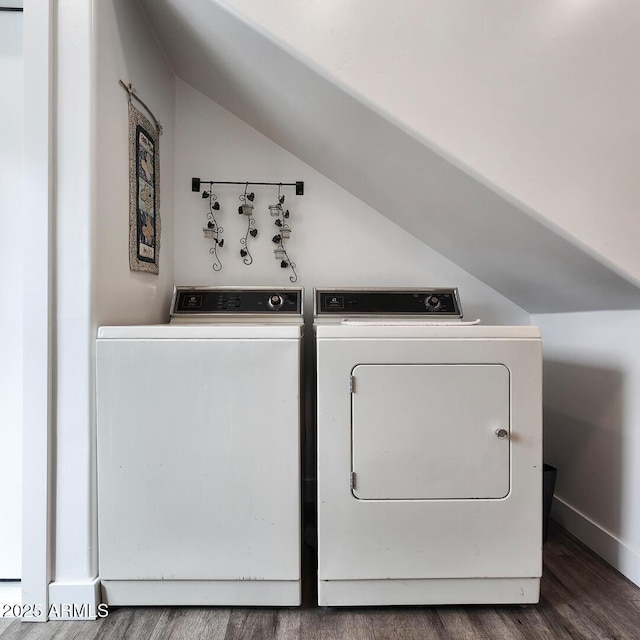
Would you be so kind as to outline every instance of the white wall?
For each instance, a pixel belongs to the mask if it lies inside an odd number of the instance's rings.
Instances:
[[[176,284],[188,285],[243,284],[289,285],[290,271],[281,268],[273,256],[274,245],[271,240],[276,230],[267,208],[277,198],[277,187],[253,187],[258,236],[250,245],[255,264],[245,267],[239,254],[239,239],[245,235],[246,221],[237,211],[243,187],[219,186],[214,190],[221,204],[219,222],[224,229],[225,246],[218,251],[224,264],[222,272],[214,273],[209,249],[212,243],[203,237],[202,229],[206,223],[207,201],[191,191],[191,177],[207,180],[305,181],[305,196],[295,196],[293,188],[283,189],[291,215],[292,236],[287,246],[300,274],[297,285],[307,287],[308,310],[312,304],[311,287],[319,286],[458,286],[466,319],[482,318],[485,323],[529,324],[528,314],[449,261],[197,91],[178,78],[176,102],[176,154],[175,169],[176,191]]]
[[[174,75],[147,24],[137,3],[125,0],[95,1],[96,53],[95,89],[96,93],[96,226],[94,239],[95,247],[95,325],[157,323],[166,319],[173,282],[174,255],[173,185],[174,163]],[[120,79],[133,85],[141,99],[151,108],[165,131],[160,137],[161,221],[160,272],[158,276],[129,270],[128,238],[129,228],[128,153],[128,117],[126,93],[118,83]]]
[[[0,349],[2,364],[0,368],[0,579],[21,577],[22,413],[23,392],[22,381],[22,287],[23,233],[25,229],[22,196],[23,174],[23,38],[22,33],[23,17],[21,13],[0,12],[0,77],[4,88],[0,93],[0,287],[1,294],[0,319]]]
[[[621,276],[599,254],[538,213],[503,186],[494,184],[480,169],[471,169],[410,125],[387,111],[295,48],[277,41],[263,25],[238,17],[219,0],[164,0],[140,0],[172,61],[178,76],[361,200],[523,308],[539,313],[611,309],[640,309],[640,287]],[[329,29],[317,22],[327,47],[332,47],[331,30],[353,17],[347,9],[353,5],[364,9],[365,23],[373,16],[395,13],[395,3],[363,2],[342,2]],[[419,72],[402,94],[408,97],[425,82]],[[465,103],[469,122],[475,122],[474,100]],[[438,8],[442,3],[437,1],[419,6]],[[448,25],[434,20],[449,37]],[[513,162],[510,157],[502,157],[505,164]],[[460,36],[453,28],[450,37]],[[481,31],[482,22],[473,26]],[[464,41],[459,48],[466,52]]]
[[[634,0],[595,2],[556,0],[493,2],[434,0],[403,0],[393,3],[377,0],[217,0],[242,15],[338,83],[342,85],[476,175],[521,202],[638,281],[640,277],[640,229],[635,221],[640,201],[637,168],[640,164],[640,132],[637,122],[640,82],[636,69],[640,53],[637,25],[640,18],[640,4]]]
[[[94,384],[96,326],[103,324],[159,322],[165,318],[173,282],[173,167],[174,77],[136,2],[114,0],[91,2],[73,0],[58,4],[57,27],[57,94],[56,207],[57,229],[56,262],[56,405],[54,550],[52,602],[93,602],[93,581],[98,572],[96,528]],[[118,85],[118,79],[132,83],[163,125],[164,133],[160,140],[162,241],[159,276],[129,272],[128,108],[126,92]]]
[[[544,348],[545,460],[558,468],[558,476],[554,517],[633,581],[640,584],[640,402],[640,312],[601,312],[532,316],[532,322],[541,326]]]

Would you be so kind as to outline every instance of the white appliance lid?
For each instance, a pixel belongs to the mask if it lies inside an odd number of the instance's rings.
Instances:
[[[103,326],[98,329],[98,339],[242,339],[299,339],[303,332],[303,322],[277,323],[261,323],[257,321],[253,323],[201,324],[174,324],[126,326]]]
[[[538,327],[532,326],[524,326],[452,325],[438,325],[423,323],[393,325],[370,323],[365,322],[356,324],[338,322],[316,322],[314,326],[318,338],[341,338],[345,339],[362,338],[401,338],[405,339],[446,338],[456,339],[460,338],[475,339],[540,339],[540,331]]]

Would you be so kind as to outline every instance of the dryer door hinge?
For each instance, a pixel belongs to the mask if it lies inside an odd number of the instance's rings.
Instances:
[[[356,473],[352,471],[350,474],[350,490],[352,491],[356,489]]]
[[[350,375],[349,385],[349,389],[350,393],[355,393],[355,377],[352,375]]]

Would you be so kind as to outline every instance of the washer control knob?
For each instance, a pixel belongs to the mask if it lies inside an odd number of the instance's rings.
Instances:
[[[429,309],[435,310],[439,307],[441,302],[438,296],[434,295],[430,295],[432,296],[428,296],[425,300],[425,306]]]
[[[269,296],[267,303],[269,308],[273,310],[277,310],[281,308],[284,303],[284,297],[278,294],[274,294]]]
[[[506,439],[508,436],[508,432],[506,429],[500,428],[502,429],[497,429],[495,433],[498,438],[502,440]]]

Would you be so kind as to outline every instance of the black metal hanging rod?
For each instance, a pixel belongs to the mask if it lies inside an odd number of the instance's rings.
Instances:
[[[199,192],[202,184],[211,185],[217,184],[236,185],[270,186],[293,186],[297,190],[295,191],[296,195],[304,195],[304,181],[298,181],[290,183],[280,182],[265,182],[243,181],[211,181],[203,180],[194,177],[192,180],[192,191]]]
[[[0,7],[0,11],[13,12],[23,12],[23,8],[19,7]]]

